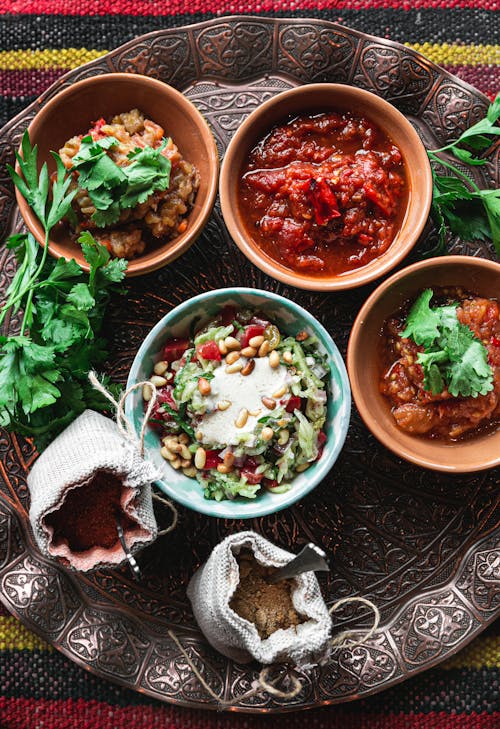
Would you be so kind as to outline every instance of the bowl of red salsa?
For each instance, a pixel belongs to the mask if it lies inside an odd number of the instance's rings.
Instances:
[[[410,121],[387,101],[363,89],[340,84],[310,84],[286,91],[265,102],[247,117],[230,142],[221,168],[220,191],[222,214],[233,240],[252,262],[274,278],[299,288],[327,291],[356,287],[378,278],[398,264],[417,242],[428,217],[432,195],[431,171],[425,149]]]
[[[401,270],[382,283],[365,302],[354,323],[348,346],[347,365],[354,401],[366,425],[381,442],[398,455],[423,467],[451,473],[473,472],[500,466],[500,264],[489,260],[462,256],[449,256],[420,262]]]

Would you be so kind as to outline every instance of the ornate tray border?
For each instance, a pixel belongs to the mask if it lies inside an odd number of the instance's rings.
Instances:
[[[150,33],[126,44],[103,57],[65,75],[27,109],[16,116],[0,131],[0,218],[13,221],[15,210],[9,181],[5,176],[5,163],[11,160],[21,133],[38,108],[64,86],[86,76],[120,70],[133,72],[136,68],[183,88],[200,79],[231,82],[235,62],[242,69],[245,82],[263,75],[268,47],[273,47],[274,77],[293,83],[322,80],[332,74],[337,81],[353,82],[374,90],[371,76],[362,77],[362,69],[369,69],[369,56],[377,49],[386,68],[377,77],[383,85],[375,90],[397,104],[405,93],[409,114],[425,108],[427,124],[436,126],[445,103],[453,96],[452,112],[441,127],[445,140],[483,115],[488,101],[482,94],[404,46],[324,21],[300,19],[270,19],[247,16],[216,19],[184,27]],[[174,642],[165,636],[164,622],[148,620],[146,632],[137,610],[91,600],[72,575],[39,555],[26,525],[24,472],[34,455],[28,443],[3,434],[0,444],[2,477],[7,488],[0,499],[0,600],[30,628],[79,665],[104,678],[171,703],[207,708],[221,708],[202,688]],[[345,701],[373,694],[449,657],[494,620],[500,606],[500,532],[494,494],[495,484],[500,482],[492,473],[492,482],[484,488],[493,496],[478,523],[460,563],[443,563],[440,571],[450,576],[435,589],[430,589],[411,599],[364,645],[341,651],[327,671],[298,674],[304,688],[294,700],[284,701],[264,694],[233,705],[232,710],[250,712],[289,711]],[[197,640],[197,634],[189,627],[176,633],[194,662],[204,661],[205,677],[222,699],[235,699],[248,691],[259,674],[256,668],[227,665]],[[286,43],[286,31],[312,34],[318,57],[329,63],[308,66],[292,55]],[[249,57],[240,51],[243,28],[270,29],[268,43],[260,47],[256,33]],[[483,184],[498,185],[500,149],[495,150],[484,170]],[[12,274],[12,260],[0,253],[0,287]],[[352,62],[352,74],[343,74],[341,62],[350,51],[359,60],[363,54],[363,63]],[[404,83],[395,72],[398,53],[405,56]],[[189,63],[178,56],[182,35],[191,55]],[[224,54],[217,56],[212,41],[217,31],[224,45]],[[432,91],[422,89],[422,77],[426,72],[432,79]],[[336,35],[345,39],[348,47],[331,47]],[[106,653],[111,647],[121,657],[110,664]],[[301,49],[310,53],[311,44]]]

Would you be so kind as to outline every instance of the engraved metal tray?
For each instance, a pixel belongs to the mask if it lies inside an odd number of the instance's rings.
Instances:
[[[217,708],[166,631],[172,629],[214,692],[240,712],[295,710],[336,703],[375,693],[442,661],[463,646],[493,620],[500,607],[499,470],[459,477],[425,471],[400,460],[373,439],[354,410],[344,451],[327,479],[302,501],[288,510],[249,522],[212,519],[181,508],[179,528],[139,555],[144,578],[137,585],[127,569],[84,576],[70,573],[41,557],[34,545],[27,521],[26,474],[36,455],[29,441],[0,432],[0,598],[11,612],[76,663],[98,675],[167,702],[206,708]],[[148,74],[178,87],[192,99],[212,126],[222,155],[230,136],[250,110],[275,93],[304,82],[327,81],[358,85],[385,97],[409,117],[430,149],[440,146],[483,116],[489,101],[478,91],[401,45],[322,21],[229,17],[152,33],[130,42],[107,55],[67,74],[0,132],[0,216],[6,233],[20,227],[13,191],[4,170],[27,124],[42,105],[62,88],[84,77],[116,71]],[[237,665],[212,650],[196,627],[185,591],[190,576],[222,537],[245,528],[253,528],[294,553],[311,540],[329,554],[333,572],[319,579],[328,604],[344,596],[362,595],[376,602],[382,613],[381,627],[367,644],[340,651],[329,666],[299,675],[303,690],[291,701],[260,693],[242,699],[258,676],[258,665]],[[316,294],[288,288],[265,276],[248,262],[230,240],[217,206],[199,242],[175,264],[146,277],[130,280],[128,297],[112,306],[108,331],[113,351],[107,370],[124,384],[134,354],[151,326],[176,304],[199,292],[223,286],[250,285],[279,292],[306,307],[328,327],[344,356],[351,323],[372,287],[335,294]],[[369,624],[368,612],[347,606],[334,617],[336,630]],[[485,167],[471,171],[481,186],[499,186],[499,147]],[[4,292],[14,272],[14,262],[3,247],[0,253],[0,290]],[[493,257],[488,246],[453,241],[454,252]],[[430,228],[408,261],[418,259],[433,240]],[[286,691],[290,676],[285,668],[272,672]]]

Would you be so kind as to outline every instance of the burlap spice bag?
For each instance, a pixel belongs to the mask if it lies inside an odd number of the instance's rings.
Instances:
[[[28,485],[31,497],[30,520],[36,541],[42,553],[73,569],[84,572],[106,566],[116,567],[127,559],[118,536],[117,521],[122,529],[125,542],[131,554],[154,540],[158,532],[153,509],[151,483],[157,476],[154,466],[142,458],[136,443],[122,436],[115,422],[91,410],[87,410],[81,415],[52,442],[35,463],[28,477]]]
[[[199,568],[190,581],[187,591],[198,625],[211,645],[222,654],[240,663],[256,660],[265,665],[287,662],[304,669],[327,661],[330,650],[331,619],[314,573],[306,572],[290,580],[282,581],[268,588],[265,583],[267,574],[289,562],[296,556],[276,546],[257,533],[246,531],[228,537],[215,547],[206,563]]]

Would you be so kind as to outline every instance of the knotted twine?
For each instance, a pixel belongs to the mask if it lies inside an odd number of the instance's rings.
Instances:
[[[168,635],[174,642],[189,666],[205,690],[217,703],[221,709],[235,705],[264,691],[277,698],[286,699],[294,699],[302,690],[302,684],[296,676],[287,674],[294,686],[288,691],[283,691],[279,689],[269,680],[268,675],[273,666],[263,666],[252,689],[232,700],[225,700],[213,691],[186,651],[173,631],[169,630]],[[380,621],[380,612],[376,605],[366,598],[360,597],[347,597],[337,600],[329,609],[330,616],[342,605],[356,603],[365,605],[373,611],[374,616],[373,623],[369,629],[356,629],[339,633],[335,638],[331,639],[332,655],[343,649],[352,649],[367,642],[374,634],[378,628]],[[327,665],[333,661],[328,661]]]
[[[158,396],[157,389],[155,385],[149,381],[143,381],[136,383],[123,392],[118,402],[113,396],[98,379],[95,371],[89,371],[88,378],[93,387],[104,396],[107,400],[113,404],[115,411],[115,421],[119,431],[126,440],[136,445],[141,456],[144,457],[144,444],[146,429]],[[125,403],[128,397],[135,391],[142,388],[147,385],[151,390],[152,395],[145,412],[138,438],[133,425],[127,417],[125,413]],[[164,529],[159,531],[157,536],[164,536],[175,529],[178,521],[178,511],[174,504],[168,499],[153,492],[151,497],[156,501],[165,505],[169,508],[172,514],[172,523]]]
[[[117,401],[98,379],[94,372],[89,372],[89,380],[94,388],[114,405],[117,427],[124,437],[137,445],[141,456],[144,457],[144,442],[147,425],[157,399],[157,387],[149,381],[141,381],[128,388]],[[263,666],[252,689],[232,700],[224,700],[211,688],[173,631],[170,629],[166,632],[176,645],[192,671],[208,694],[216,701],[220,708],[230,707],[264,691],[276,698],[291,700],[302,691],[302,684],[296,676],[287,674],[293,686],[289,691],[283,691],[275,686],[269,678],[270,666]],[[331,616],[341,605],[358,603],[366,605],[373,611],[374,617],[372,626],[366,630],[358,629],[342,632],[330,641],[333,654],[343,649],[349,649],[367,642],[377,630],[380,622],[380,612],[375,604],[363,597],[346,597],[335,602],[329,610]],[[138,438],[132,424],[125,414],[125,403],[130,393],[147,386],[151,389],[151,398],[146,409]],[[158,536],[164,535],[176,528],[179,513],[173,503],[154,493],[152,497],[166,505],[171,509],[173,517],[171,525],[165,529],[158,532]]]

